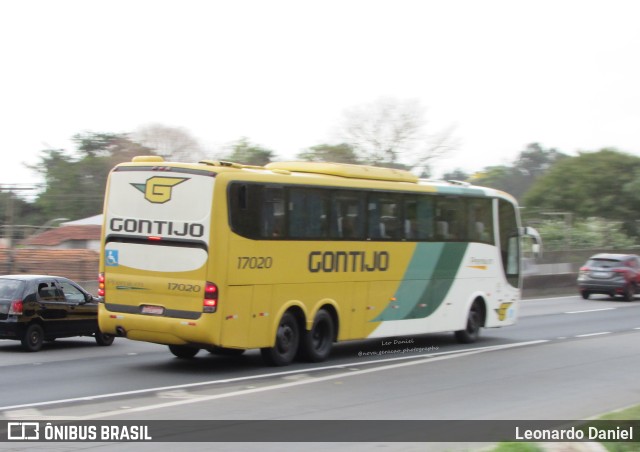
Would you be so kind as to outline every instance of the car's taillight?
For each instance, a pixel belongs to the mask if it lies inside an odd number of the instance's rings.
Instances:
[[[22,315],[23,313],[23,301],[21,300],[13,300],[11,304],[9,311],[9,315]]]
[[[206,282],[203,302],[203,313],[215,313],[217,309],[218,297],[218,289],[215,284],[210,282]]]
[[[98,280],[98,296],[103,297],[105,296],[105,277],[104,273],[99,273]]]
[[[622,274],[625,278],[626,279],[630,279],[630,272],[625,269],[614,269],[613,272],[616,273]]]

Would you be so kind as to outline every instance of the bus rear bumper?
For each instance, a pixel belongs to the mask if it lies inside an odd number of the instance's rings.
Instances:
[[[205,337],[207,343],[215,345],[217,341],[212,326],[211,318],[205,316],[197,320],[189,320],[132,314],[117,314],[106,312],[99,312],[99,325],[102,332],[134,340],[169,345],[184,345],[202,342]]]

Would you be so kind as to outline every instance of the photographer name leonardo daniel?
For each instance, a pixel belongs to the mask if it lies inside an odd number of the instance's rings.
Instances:
[[[586,436],[584,430],[573,427],[566,429],[526,429],[522,431],[516,426],[516,439],[519,440],[604,440],[611,440],[615,441],[626,440],[633,440],[633,425],[626,428],[617,427],[614,429],[606,429],[590,426],[586,431]]]

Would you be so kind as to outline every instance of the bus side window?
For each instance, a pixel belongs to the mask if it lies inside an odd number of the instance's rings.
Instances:
[[[399,217],[400,213],[400,199],[398,195],[386,193],[388,194],[372,194],[369,196],[368,209],[368,216],[369,220],[368,229],[368,238],[377,239],[387,239],[398,240],[404,238],[404,228]]]
[[[260,224],[256,217],[261,213],[258,207],[261,204],[260,199],[263,186],[256,184],[232,183],[230,187],[228,200],[230,212],[230,221],[232,230],[236,233],[248,238],[259,238],[261,229]]]
[[[441,220],[436,222],[436,238],[439,240],[447,240],[450,238],[449,227],[449,223],[446,221]]]
[[[477,199],[470,199],[468,203],[469,240],[474,241],[493,244],[494,242],[492,222],[493,224],[493,218],[492,199],[485,199],[479,198]]]
[[[467,205],[466,201],[457,197],[452,196],[450,197],[444,197],[437,200],[436,230],[437,234],[436,239],[439,240],[460,241],[458,240],[466,241],[469,235],[465,221],[466,215],[465,209]]]
[[[288,193],[288,238],[306,238],[319,239],[327,237],[327,207],[328,203],[327,196],[327,190],[310,188],[297,188],[291,187],[287,189]]]
[[[416,208],[416,240],[434,240],[434,205],[433,198],[426,196],[419,196],[415,198]]]
[[[359,192],[343,191],[339,190],[334,192],[331,199],[332,213],[332,218],[330,232],[332,238],[353,239],[360,240],[364,238],[364,220],[365,216],[364,207],[364,194]]]
[[[283,237],[285,233],[284,226],[284,218],[285,214],[284,205],[284,191],[282,188],[268,187],[263,188],[263,202],[261,208],[261,237],[266,238],[279,238]]]

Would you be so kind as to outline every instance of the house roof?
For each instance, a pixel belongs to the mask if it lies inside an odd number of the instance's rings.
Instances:
[[[74,240],[100,240],[101,230],[101,225],[69,225],[51,229],[42,233],[34,235],[25,239],[20,242],[20,246],[55,246],[67,241]]]

